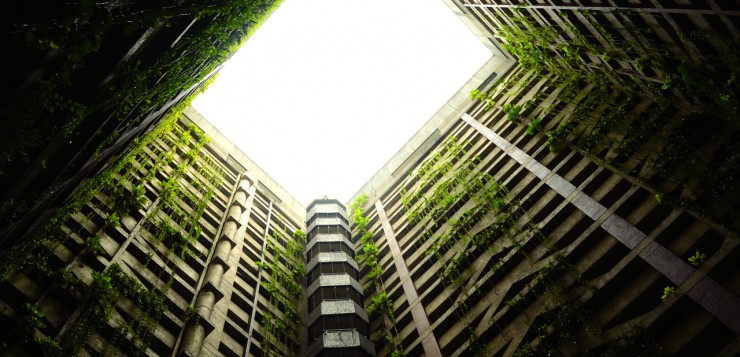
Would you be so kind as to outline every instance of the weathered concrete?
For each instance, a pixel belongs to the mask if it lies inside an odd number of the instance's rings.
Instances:
[[[309,313],[308,320],[308,325],[313,324],[320,316],[332,315],[353,314],[358,316],[366,322],[368,322],[368,316],[363,307],[360,306],[352,300],[333,300],[331,301],[323,301],[313,310]]]
[[[323,336],[311,345],[309,349],[309,356],[313,357],[324,349],[339,348],[346,348],[359,347],[366,351],[369,355],[374,355],[374,348],[369,340],[360,334],[355,330],[332,330],[324,332]]]
[[[399,278],[402,282],[403,289],[410,306],[412,306],[411,312],[413,317],[415,328],[417,329],[419,336],[427,335],[422,341],[424,351],[426,356],[442,356],[441,352],[434,335],[430,328],[430,323],[413,282],[397,241],[395,233],[392,228],[384,209],[383,202],[379,200],[375,202],[375,207],[385,235]]]
[[[680,286],[695,270],[680,258],[661,245],[654,241],[647,245],[639,244],[648,236],[636,227],[615,213],[611,213],[600,226],[619,241],[630,249],[638,249],[639,256],[674,283]],[[505,144],[500,136],[480,123],[470,115],[465,114],[461,117],[466,123],[477,130],[507,153],[511,157],[529,169],[534,169],[532,173],[547,177],[546,184],[566,199],[575,200],[574,205],[583,211],[586,215],[593,216],[600,212],[599,219],[607,212],[606,208],[568,182],[559,175],[552,172],[547,173],[542,165],[526,165],[535,159],[518,149]],[[689,296],[736,333],[740,334],[740,325],[731,321],[727,316],[740,316],[740,299],[706,276],[701,286]],[[718,290],[709,292],[709,288]],[[712,296],[712,298],[701,298],[706,296]],[[716,306],[721,302],[722,306]]]
[[[363,291],[363,287],[353,278],[347,274],[323,274],[316,279],[307,289],[307,296],[312,295],[315,291],[321,287],[336,286],[350,286],[360,293],[364,292]]]
[[[318,254],[315,258],[310,261],[306,267],[306,271],[311,271],[320,263],[341,262],[345,262],[351,265],[354,269],[359,270],[358,266],[354,259],[350,256],[343,252],[323,252]]]

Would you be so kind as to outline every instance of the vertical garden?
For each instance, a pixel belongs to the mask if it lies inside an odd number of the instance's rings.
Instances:
[[[518,59],[520,66],[515,73],[486,91],[472,91],[471,99],[485,101],[485,109],[503,110],[511,122],[528,126],[528,133],[540,132],[548,137],[547,146],[552,152],[566,146],[652,190],[658,203],[684,208],[736,232],[740,229],[737,195],[727,194],[736,191],[740,186],[739,138],[738,88],[740,40],[733,36],[725,36],[705,26],[699,21],[683,22],[680,29],[669,37],[660,15],[624,8],[585,9],[550,12],[525,6],[503,6],[476,11],[480,18],[502,42],[503,47]],[[718,22],[718,16],[707,15],[703,21]],[[536,95],[527,95],[536,88]]]
[[[0,196],[0,221],[5,226],[0,234],[0,247],[4,249],[14,244],[18,235],[33,224],[33,218],[48,208],[56,207],[83,180],[92,175],[133,140],[151,128],[174,106],[214,75],[215,71],[259,26],[282,1],[269,0],[233,0],[218,2],[179,1],[176,7],[142,1],[110,2],[78,2],[62,3],[37,1],[8,5],[2,13],[2,40],[7,45],[3,59],[8,77],[4,84],[8,92],[0,102],[0,120],[4,124],[0,136],[0,176],[4,188]]]
[[[184,126],[181,122],[181,112],[188,103],[182,103],[166,116],[157,127],[138,140],[119,160],[89,182],[50,218],[24,237],[23,242],[3,254],[2,273],[4,288],[2,318],[5,329],[2,334],[2,349],[8,352],[68,356],[86,353],[144,355],[153,351],[160,353],[169,347],[152,345],[154,335],[170,328],[161,326],[166,320],[181,326],[190,318],[192,308],[182,296],[184,287],[195,282],[189,277],[208,255],[208,250],[198,241],[202,235],[201,218],[224,180],[221,166],[203,153],[208,137],[194,125]]]

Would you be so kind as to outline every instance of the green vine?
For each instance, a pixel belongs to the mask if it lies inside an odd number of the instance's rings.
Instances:
[[[391,355],[396,356],[405,356],[404,349],[395,326],[396,320],[392,303],[383,287],[382,276],[383,270],[378,261],[378,249],[374,240],[374,235],[368,228],[369,220],[365,215],[364,207],[367,203],[368,199],[366,195],[362,195],[357,197],[350,207],[352,213],[353,225],[353,232],[355,236],[359,236],[362,244],[362,253],[358,254],[356,257],[360,265],[369,269],[369,273],[365,276],[370,279],[369,286],[365,286],[365,291],[372,291],[373,295],[370,298],[369,302],[366,302],[365,309],[369,315],[379,314],[383,321],[380,325],[382,330],[378,331],[390,346]],[[371,336],[371,341],[377,342],[377,334]]]
[[[19,273],[28,276],[52,289],[60,287],[79,297],[81,301],[75,312],[58,332],[41,325],[33,327],[43,332],[32,342],[44,350],[46,355],[77,355],[86,345],[91,336],[106,324],[113,328],[113,334],[106,342],[104,354],[115,353],[113,349],[119,347],[129,355],[145,355],[151,339],[161,317],[168,308],[166,295],[174,279],[173,259],[183,259],[199,253],[190,249],[201,230],[199,220],[224,178],[219,165],[207,156],[202,156],[202,149],[209,139],[194,125],[184,129],[179,122],[184,105],[166,116],[166,120],[140,140],[114,164],[78,191],[63,208],[27,237],[22,244],[6,254],[0,266],[4,278]],[[87,256],[102,256],[103,261],[111,258],[105,248],[105,241],[113,243],[111,236],[125,234],[132,227],[121,224],[132,214],[144,215],[140,228],[152,235],[156,255],[160,242],[168,247],[166,252],[158,252],[165,263],[165,269],[155,269],[160,284],[148,290],[113,261],[103,272],[92,270],[92,279],[82,279],[73,262],[84,262]],[[87,248],[64,260],[61,266],[50,261],[59,259],[58,248],[83,243]],[[128,299],[135,308],[122,309],[126,315],[120,317],[113,312],[121,299]],[[164,186],[157,199],[151,201],[146,195],[147,187],[155,189]],[[177,165],[168,178],[160,181],[156,173],[166,172],[164,165]],[[158,142],[168,144],[163,148],[152,143]],[[154,253],[143,264],[149,266]],[[176,152],[186,152],[181,158]],[[185,179],[187,174],[196,179]]]
[[[303,282],[305,278],[306,270],[303,262],[306,234],[300,230],[296,230],[290,235],[285,228],[281,230],[273,229],[266,244],[267,250],[275,256],[267,262],[257,262],[258,266],[269,275],[269,280],[262,280],[259,285],[270,293],[270,304],[275,307],[275,311],[281,311],[287,319],[287,323],[279,316],[270,312],[264,312],[261,322],[264,329],[263,340],[261,344],[263,353],[268,356],[281,356],[285,354],[283,350],[275,347],[277,342],[281,341],[295,356],[300,348],[300,333],[302,326],[302,317],[299,303],[303,295]],[[281,247],[280,241],[285,241],[284,252]]]

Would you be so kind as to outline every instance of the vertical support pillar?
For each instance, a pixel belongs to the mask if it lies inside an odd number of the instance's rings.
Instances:
[[[258,271],[257,282],[255,289],[254,298],[252,302],[252,312],[250,318],[247,344],[244,351],[244,357],[249,356],[249,350],[250,352],[253,336],[254,324],[255,324],[257,308],[257,302],[259,295],[261,284],[262,270],[261,266]],[[266,249],[266,245],[268,237],[269,227],[271,221],[273,204],[271,201],[269,204],[267,218],[266,216],[265,230],[263,236],[263,242],[261,252],[260,261],[264,261],[264,253]]]
[[[223,296],[219,288],[224,272],[229,269],[228,258],[236,244],[236,238],[237,231],[242,224],[241,216],[246,208],[247,194],[249,187],[249,181],[242,175],[226,215],[214,253],[209,262],[208,267],[194,306],[196,318],[188,322],[185,331],[182,344],[178,354],[182,356],[199,356],[204,341],[207,336],[214,328],[210,322],[214,306]]]
[[[664,276],[687,291],[687,295],[736,334],[740,334],[740,299],[709,276],[691,280],[687,286],[682,286],[697,271],[690,265],[635,226],[582,191],[558,174],[549,169],[534,158],[468,114],[464,114],[461,119],[493,143],[506,154],[521,165],[581,211],[596,222],[608,233],[630,250],[637,250],[640,257]]]
[[[426,356],[433,357],[442,357],[441,351],[431,328],[429,320],[422,303],[419,299],[418,293],[409,275],[409,271],[397,241],[396,236],[386,214],[382,201],[379,200],[374,204],[380,221],[400,279],[402,283],[403,290],[409,303],[413,320],[419,335],[422,339],[422,345]]]

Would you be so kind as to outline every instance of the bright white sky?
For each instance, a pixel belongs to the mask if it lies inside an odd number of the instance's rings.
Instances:
[[[193,106],[300,202],[306,204],[325,195],[345,202],[391,158],[402,146],[479,68],[492,55],[441,0],[286,0],[225,66],[214,84],[193,102]]]

